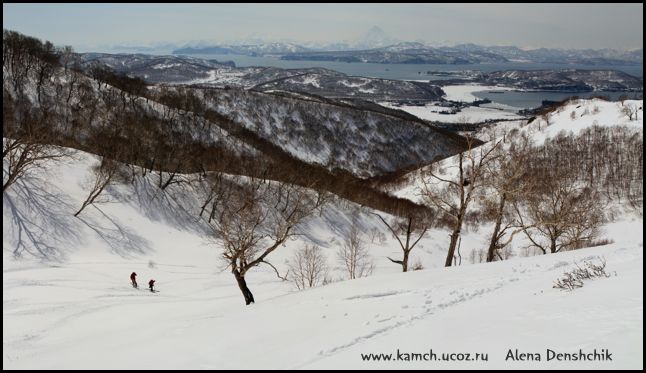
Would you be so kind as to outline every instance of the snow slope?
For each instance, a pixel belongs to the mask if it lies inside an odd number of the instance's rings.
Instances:
[[[228,117],[297,158],[306,162],[347,170],[360,177],[369,177],[445,157],[456,153],[463,148],[456,139],[425,124],[377,112],[335,103],[317,101],[237,89],[219,90],[205,88],[192,90],[208,107]]]
[[[533,137],[538,141],[554,136],[562,131],[569,132],[576,134],[584,129],[595,125],[602,126],[624,125],[637,129],[643,130],[643,100],[626,100],[623,105],[618,102],[607,101],[598,99],[588,99],[590,100],[579,99],[571,102],[565,106],[549,114],[547,123],[544,118],[539,118],[536,124],[532,123],[534,127],[541,125],[541,130]],[[628,106],[633,105],[638,108],[638,112],[636,120],[630,120],[627,115],[622,112],[624,105]]]
[[[497,91],[512,90],[512,88],[499,86],[487,86],[474,84],[470,85],[457,85],[443,86],[442,88],[445,93],[443,98],[450,101],[465,102],[473,102],[479,100],[480,98],[472,94],[475,92],[487,91],[492,90]]]
[[[508,110],[489,107],[484,107],[468,106],[454,114],[447,114],[451,108],[441,106],[436,103],[430,103],[423,106],[402,105],[396,106],[386,102],[382,102],[378,104],[391,108],[402,110],[414,115],[421,119],[437,122],[448,123],[475,123],[494,120],[511,120],[523,118],[522,117]]]
[[[638,108],[637,120],[630,120],[622,111],[622,103],[595,99],[577,99],[549,113],[546,117],[537,117],[530,124],[523,120],[515,120],[494,124],[487,132],[486,141],[491,140],[490,133],[499,138],[513,129],[518,129],[527,133],[536,145],[540,145],[547,139],[555,136],[562,132],[566,134],[578,134],[581,130],[594,126],[613,126],[617,125],[626,126],[637,132],[643,132],[643,100],[626,100],[623,105],[633,105]],[[422,193],[424,186],[419,170],[414,170],[403,177],[408,181],[394,189],[390,188],[387,190],[394,195],[417,202],[423,202]],[[457,165],[457,155],[442,160],[436,164],[441,168],[450,168],[452,172],[458,168],[450,166]],[[486,149],[490,145],[485,144],[482,149]]]
[[[3,194],[3,369],[159,368],[206,369],[247,368],[456,368],[574,367],[579,368],[641,368],[643,340],[643,218],[629,218],[606,228],[608,236],[616,241],[611,245],[561,254],[511,260],[492,264],[431,269],[403,274],[384,257],[398,254],[392,237],[382,244],[369,243],[377,267],[373,277],[335,283],[298,293],[291,284],[280,281],[269,267],[253,269],[247,279],[258,303],[246,308],[232,277],[218,259],[218,245],[196,218],[198,190],[183,190],[174,185],[165,193],[159,193],[151,177],[140,178],[134,185],[118,185],[109,189],[102,204],[87,209],[77,218],[71,216],[85,196],[83,187],[97,158],[77,151],[73,160],[48,165],[46,172],[32,173]],[[305,224],[305,236],[276,251],[271,260],[284,274],[286,257],[305,241],[320,244],[333,266],[335,253],[347,231],[351,208],[340,202]],[[508,347],[542,354],[547,347],[562,352],[607,348],[614,354],[613,362],[568,363],[504,362]],[[588,282],[585,287],[570,293],[552,289],[552,282],[576,262],[603,256],[613,277]],[[487,362],[363,362],[361,353],[390,353],[398,350],[409,352],[489,353]],[[429,268],[442,264],[445,232],[432,231],[415,250]],[[130,288],[128,275],[136,270],[140,284],[156,278],[159,294]],[[375,217],[365,213],[359,218],[364,232],[381,227]],[[463,243],[465,249],[485,238],[486,231],[466,233]],[[342,273],[335,267],[332,277],[339,278]],[[13,255],[17,247],[22,256]]]

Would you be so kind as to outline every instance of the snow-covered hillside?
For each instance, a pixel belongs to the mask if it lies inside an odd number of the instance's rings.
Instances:
[[[336,71],[323,68],[309,68],[287,69],[275,67],[236,67],[230,62],[222,62],[185,56],[163,56],[86,53],[81,55],[85,69],[89,69],[97,63],[103,63],[118,72],[139,77],[150,83],[177,84],[199,84],[219,87],[234,86],[257,90],[284,90],[306,92],[327,97],[360,98],[371,100],[439,100],[443,93],[441,88],[427,81],[407,81],[365,77],[351,76]]]
[[[404,199],[391,198],[387,192],[418,201],[421,189],[419,170],[398,178],[402,172],[464,149],[469,140],[429,125],[407,113],[352,98],[340,101],[300,92],[259,92],[232,87],[149,87],[142,81],[93,68],[94,79],[53,63],[59,57],[48,45],[5,29],[3,159],[3,369],[170,368],[194,369],[257,368],[643,368],[643,102],[573,101],[551,113],[527,120],[509,121],[484,130],[504,143],[495,154],[500,164],[488,173],[462,167],[456,185],[463,200],[465,186],[484,185],[472,204],[488,204],[486,193],[503,190],[499,211],[504,212],[508,184],[522,184],[524,195],[511,191],[514,210],[503,219],[516,223],[534,246],[517,238],[508,246],[494,240],[503,215],[498,215],[492,241],[491,216],[469,216],[465,207],[453,208],[451,189],[444,193],[446,217]],[[294,277],[293,255],[314,244],[318,249],[317,267],[329,267],[321,286],[303,291],[280,275]],[[393,211],[407,221],[408,245],[411,231],[437,217],[408,257],[386,227],[393,217],[380,211]],[[599,263],[606,270],[569,292],[552,287],[565,272]],[[530,211],[532,201],[565,194],[568,221],[553,214],[544,219]],[[549,251],[535,242],[527,231],[564,223],[575,240],[563,242],[552,236]],[[558,138],[560,132],[598,126],[624,125],[617,131],[590,130],[589,141]],[[548,350],[577,357],[597,351],[607,358],[602,361],[546,361]],[[362,247],[367,251],[359,254],[361,278],[348,273],[348,247]],[[522,131],[546,145],[537,151],[528,146],[516,153],[511,145],[522,144]],[[163,75],[180,67],[164,57],[146,68]],[[372,89],[369,80],[344,80],[350,88]],[[483,254],[495,253],[500,261],[481,265]],[[301,83],[324,86],[323,82],[304,75]],[[129,276],[134,270],[142,287],[132,288]],[[155,279],[157,293],[144,289],[149,279]],[[479,175],[491,176],[490,185],[482,183]],[[490,143],[473,150],[481,156]],[[538,250],[557,254],[529,256]],[[213,69],[229,69],[214,61]],[[441,166],[456,164],[452,157]]]
[[[440,267],[447,242],[445,231],[432,230],[413,253],[429,270],[404,273],[384,257],[401,254],[392,236],[382,243],[367,241],[376,266],[373,277],[335,283],[298,293],[291,283],[280,281],[269,267],[258,267],[246,277],[258,302],[246,308],[232,276],[219,259],[220,247],[197,217],[199,191],[171,186],[162,194],[149,176],[137,180],[134,185],[118,185],[108,190],[102,203],[89,207],[76,219],[72,215],[87,194],[86,186],[96,157],[76,151],[75,158],[62,163],[54,163],[14,184],[3,196],[3,365],[4,369],[143,368],[221,369],[230,368],[426,368],[430,367],[513,368],[518,367],[641,368],[643,340],[643,219],[630,216],[605,228],[614,244],[566,253],[445,269]],[[321,245],[336,278],[343,276],[334,255],[347,233],[353,203],[335,203],[301,228],[307,234],[277,251],[271,260],[283,274],[293,250],[307,242]],[[554,281],[577,263],[604,258],[611,277],[587,282],[584,287],[568,293],[551,287]],[[457,362],[425,361],[367,362],[361,354],[397,353],[452,353],[487,354],[488,361]],[[614,356],[611,362],[544,362],[547,348],[560,352],[575,353],[606,349]],[[543,355],[543,362],[505,362],[509,348]],[[133,270],[139,274],[139,283],[155,278],[159,294],[131,288],[128,277]],[[364,233],[376,229],[386,232],[374,215],[362,213],[359,220]],[[465,234],[463,249],[484,244],[485,231]]]
[[[492,135],[498,139],[513,129],[518,129],[529,135],[534,144],[539,145],[548,138],[552,138],[560,133],[577,135],[582,130],[595,126],[607,127],[612,126],[625,126],[643,136],[643,100],[627,100],[623,103],[594,99],[580,99],[574,100],[544,116],[537,117],[531,122],[524,120],[514,120],[498,123],[485,130],[486,140],[491,140]],[[422,201],[422,192],[424,185],[418,169],[404,176],[407,182],[398,186],[394,189],[389,187],[389,191],[395,195],[418,202]],[[458,155],[444,159],[436,164],[439,168],[448,168],[457,163]],[[632,121],[624,111],[628,106],[637,112]],[[484,150],[492,143],[483,145]]]
[[[134,117],[138,125],[133,128],[142,131],[149,125],[159,136],[149,133],[128,136],[130,141],[139,141],[144,144],[165,141],[193,141],[193,145],[206,146],[213,150],[218,149],[229,155],[233,154],[268,159],[269,155],[248,143],[249,139],[237,137],[238,128],[244,128],[275,146],[274,153],[288,154],[299,161],[348,171],[359,177],[369,177],[428,162],[454,154],[463,149],[460,136],[451,136],[421,122],[370,110],[347,103],[332,102],[318,98],[268,94],[236,88],[212,89],[169,86],[168,91],[177,89],[201,102],[196,106],[213,110],[232,119],[234,123],[222,123],[223,118],[205,117],[203,112],[186,112],[190,107],[160,93],[163,89],[158,86],[151,86],[136,94],[126,92],[107,83],[72,71],[53,68],[51,79],[46,80],[42,88],[44,103],[51,106],[62,119],[54,127],[68,135],[65,121],[83,124],[85,131],[102,127],[113,128],[123,122],[119,115]],[[165,67],[179,65],[182,69],[196,66],[192,58],[181,58],[179,64],[162,57],[152,59],[106,55],[98,55],[114,66],[131,63],[142,68],[153,66],[164,76],[172,75]],[[40,106],[38,78],[34,69],[21,85],[30,105]],[[17,99],[18,95],[12,84],[12,72],[7,69],[7,78],[3,82],[8,98]],[[265,78],[279,77],[288,70],[267,69]],[[85,147],[87,138],[78,136],[77,142]],[[119,110],[115,109],[117,99],[123,105]],[[184,150],[189,151],[191,146],[176,146]],[[214,66],[221,66],[215,62],[205,61]],[[183,160],[190,157],[174,155]]]
[[[534,129],[540,126],[539,132],[533,137],[537,140],[553,137],[561,131],[577,134],[582,130],[594,126],[609,126],[622,125],[643,131],[643,100],[627,100],[621,103],[596,99],[589,100],[576,100],[550,114],[547,118],[539,118],[536,123],[531,123],[530,128]],[[631,107],[636,112],[631,120],[624,110]]]
[[[467,106],[455,114],[450,109],[436,102],[423,105],[424,106],[398,105],[397,106],[387,103],[381,103],[383,106],[402,110],[414,115],[421,119],[428,120],[433,122],[452,123],[476,123],[495,120],[513,120],[523,118],[507,108]]]
[[[286,294],[286,287],[271,281],[261,286],[266,295],[260,303],[245,309],[227,278],[216,274],[209,262],[182,264],[159,262],[156,269],[137,270],[158,280],[160,293],[154,294],[128,287],[126,276],[133,268],[144,267],[144,261],[125,262],[97,260],[90,262],[76,262],[56,267],[5,268],[4,287],[3,365],[5,369],[28,368],[226,369],[231,368],[431,368],[643,368],[643,297],[643,248],[636,243],[629,246],[602,247],[565,254],[440,270],[385,275],[333,284],[303,292]],[[612,277],[591,281],[577,291],[565,292],[552,288],[552,282],[576,263],[604,256]],[[362,360],[362,354],[397,353],[454,353],[487,354],[488,361],[454,362],[432,361],[411,361],[371,362]],[[567,353],[592,352],[594,348],[611,352],[613,361],[591,362],[571,362],[545,361],[546,349]],[[510,348],[542,355],[542,362],[504,361]]]
[[[497,86],[490,86],[474,84],[466,84],[464,85],[452,85],[444,86],[442,90],[446,93],[443,97],[447,100],[451,101],[464,102],[473,102],[480,99],[476,96],[472,93],[492,90],[497,91],[504,91],[509,90],[512,88]]]
[[[309,163],[316,163],[330,167],[347,170],[361,177],[369,177],[446,157],[465,148],[459,142],[459,138],[449,136],[426,124],[373,111],[361,110],[337,103],[321,102],[237,89],[215,90],[206,88],[194,90],[208,107],[230,118],[299,159]]]

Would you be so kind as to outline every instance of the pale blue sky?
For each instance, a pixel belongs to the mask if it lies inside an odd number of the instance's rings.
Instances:
[[[643,4],[152,4],[3,4],[3,28],[14,30],[59,44],[73,45],[76,49],[94,49],[117,44],[149,44],[153,42],[182,42],[199,40],[221,42],[240,40],[253,36],[268,40],[318,41],[322,42],[353,41],[362,37],[370,27],[377,25],[393,38],[448,44],[469,42],[486,45],[513,45],[529,47],[584,48],[609,48],[622,49],[641,48],[643,44]]]

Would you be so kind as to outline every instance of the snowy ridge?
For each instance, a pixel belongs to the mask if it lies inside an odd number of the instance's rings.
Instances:
[[[329,49],[325,51],[308,51],[297,53],[285,53],[281,58],[291,60],[315,60],[353,62],[434,64],[495,63],[520,62],[562,64],[607,65],[635,65],[643,63],[643,49],[628,51],[605,49],[598,50],[558,49],[543,48],[526,50],[511,46],[483,46],[472,44],[463,44],[452,46],[433,47],[416,42],[387,43],[357,45],[353,48]]]
[[[427,81],[414,83],[403,81],[349,76],[329,69],[318,68],[285,69],[273,67],[236,67],[231,63],[208,60],[184,56],[115,55],[91,53],[82,55],[87,68],[94,62],[101,62],[121,73],[142,78],[151,83],[178,84],[206,84],[219,87],[233,86],[257,90],[279,90],[302,91],[328,97],[353,97],[376,100],[404,99],[439,100],[443,93],[440,87],[431,84]]]
[[[196,89],[208,107],[231,118],[299,159],[309,162],[347,170],[360,177],[368,177],[445,157],[461,149],[456,140],[441,133],[425,124],[375,112],[338,105],[237,89],[221,90]]]
[[[245,127],[301,161],[325,166],[330,170],[336,168],[348,171],[359,177],[369,177],[445,157],[454,154],[462,148],[456,139],[446,135],[425,124],[346,105],[336,105],[320,100],[303,100],[239,89],[216,89],[184,88],[201,96],[204,106],[232,119],[235,126]],[[258,150],[244,141],[232,135],[216,121],[210,121],[197,114],[170,107],[147,98],[132,95],[83,75],[72,75],[92,88],[89,93],[95,101],[92,105],[80,102],[80,95],[75,95],[70,102],[61,101],[57,107],[64,115],[77,106],[96,108],[96,114],[88,125],[96,127],[109,126],[115,113],[114,105],[110,106],[110,96],[132,100],[132,105],[125,105],[123,110],[138,115],[143,114],[152,121],[159,131],[169,136],[182,135],[204,145],[224,150],[233,154],[247,156],[262,156]],[[66,81],[69,77],[60,69],[50,84],[43,89],[55,101],[63,98],[55,92],[70,89]],[[35,77],[28,81],[24,88],[32,104],[38,103]],[[160,90],[160,86],[152,86],[147,89],[151,94]],[[285,74],[285,70],[276,69],[275,74]],[[7,87],[11,81],[4,80]]]
[[[530,128],[542,125],[540,132],[536,134],[535,138],[537,141],[554,136],[560,132],[563,131],[575,134],[586,128],[593,126],[603,126],[624,125],[643,132],[643,100],[626,100],[623,104],[618,102],[612,102],[596,99],[590,100],[576,100],[548,115],[548,123],[545,122],[545,118],[538,118],[538,122],[531,127]],[[623,110],[624,106],[634,106],[637,110],[637,120],[630,120]]]
[[[172,130],[206,146],[225,149],[232,154],[253,156],[258,155],[258,151],[230,134],[223,128],[209,124],[207,120],[192,113],[176,109],[152,100],[125,92],[117,88],[80,74],[71,71],[69,76],[61,70],[56,70],[48,84],[43,85],[43,96],[56,103],[55,107],[58,115],[68,116],[80,109],[87,110],[91,106],[95,114],[92,121],[87,122],[88,127],[98,128],[111,126],[116,111],[114,101],[114,97],[123,97],[124,101],[129,100],[130,104],[120,109],[124,112],[143,116],[154,120],[154,127],[160,131],[169,131],[168,127],[164,126],[164,121],[174,123]],[[38,106],[37,79],[34,71],[24,84],[24,93],[32,105]],[[85,84],[88,88],[87,95],[83,96],[73,91],[68,102],[64,100],[70,89],[78,89],[79,83]],[[8,78],[2,82],[8,95],[14,97],[16,93],[10,86],[10,82]],[[68,81],[72,77],[78,81],[74,85],[70,85]]]
[[[188,46],[182,48],[176,49],[171,53],[180,55],[191,54],[236,54],[254,56],[281,54],[303,52],[310,50],[310,49],[294,43],[276,42],[270,42],[272,43],[236,45],[221,45],[215,46],[193,47]]]

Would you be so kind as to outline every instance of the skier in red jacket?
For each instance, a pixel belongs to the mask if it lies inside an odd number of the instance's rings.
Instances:
[[[134,272],[132,272],[132,274],[130,276],[131,281],[134,288],[138,288],[138,283],[137,285],[136,278],[137,274]]]
[[[150,291],[153,292],[154,292],[153,288],[155,280],[153,279],[151,279],[148,284],[149,284]]]

